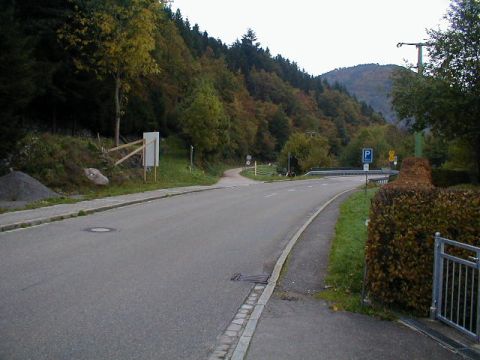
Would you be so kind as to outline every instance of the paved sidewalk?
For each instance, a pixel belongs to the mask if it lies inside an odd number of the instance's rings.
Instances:
[[[339,204],[346,198],[347,194],[330,204],[306,230],[293,249],[289,257],[288,270],[281,280],[263,313],[250,345],[246,358],[250,360],[317,359],[460,359],[460,356],[446,349],[432,339],[397,322],[382,321],[367,316],[345,312],[333,312],[325,301],[315,299],[310,295],[323,289],[330,245],[338,213]]]

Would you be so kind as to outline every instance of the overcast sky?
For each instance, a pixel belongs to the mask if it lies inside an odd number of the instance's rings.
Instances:
[[[446,28],[446,23],[443,18],[449,8],[450,0],[246,0],[174,0],[171,7],[175,10],[179,7],[184,17],[188,18],[192,26],[197,22],[202,31],[206,30],[212,37],[221,39],[225,43],[229,45],[243,36],[249,27],[254,30],[262,47],[268,47],[273,55],[279,54],[294,61],[312,75],[318,75],[337,68],[369,63],[406,65],[404,59],[411,63],[416,63],[416,48],[407,46],[399,49],[395,46],[399,42],[418,42],[427,38],[426,28]]]

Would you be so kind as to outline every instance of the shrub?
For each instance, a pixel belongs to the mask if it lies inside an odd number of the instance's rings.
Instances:
[[[445,237],[469,244],[478,245],[480,229],[480,192],[435,189],[429,182],[428,164],[416,159],[404,162],[398,180],[383,187],[377,194],[372,202],[366,250],[366,260],[368,271],[367,284],[372,297],[381,302],[394,305],[423,314],[427,314],[431,299],[431,287],[432,279],[434,234],[438,231]]]
[[[438,187],[447,187],[454,186],[460,184],[466,184],[471,182],[470,175],[468,171],[457,170],[439,169],[432,169],[432,180],[434,185]]]
[[[402,163],[402,167],[397,180],[387,186],[392,187],[412,187],[417,188],[421,187],[426,188],[433,188],[432,182],[431,169],[427,159],[421,158],[406,158]]]
[[[16,169],[27,173],[49,187],[59,190],[75,190],[81,186],[89,186],[89,182],[85,177],[83,173],[83,167],[91,167],[102,168],[101,151],[88,139],[67,136],[55,135],[46,133],[40,134],[34,134],[32,133],[25,136],[18,144],[17,151],[12,160],[12,166]]]

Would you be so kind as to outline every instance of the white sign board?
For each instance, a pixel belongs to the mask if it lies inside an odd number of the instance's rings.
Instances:
[[[363,163],[363,170],[365,171],[369,171],[369,163],[365,163],[364,165]]]
[[[159,132],[147,132],[143,134],[143,139],[145,139],[147,145],[145,155],[144,161],[143,165],[148,167],[159,166],[159,157],[160,139]]]

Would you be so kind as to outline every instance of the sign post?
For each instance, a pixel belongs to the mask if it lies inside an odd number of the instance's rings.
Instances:
[[[251,155],[247,155],[246,158],[246,166],[250,166],[251,165],[252,157]]]
[[[194,171],[193,170],[193,162],[194,150],[194,146],[192,145],[190,145],[190,172]]]
[[[290,176],[291,174],[291,168],[290,170],[291,163],[291,154],[292,153],[288,152],[288,156],[287,169],[287,176]]]
[[[367,193],[368,178],[369,164],[373,162],[373,149],[371,148],[363,148],[362,151],[362,161],[364,168],[366,180],[365,185],[365,196]]]

